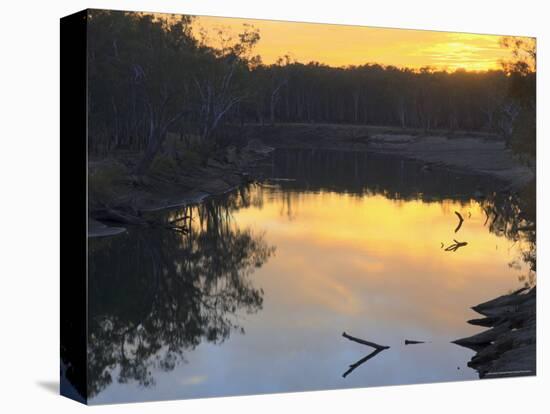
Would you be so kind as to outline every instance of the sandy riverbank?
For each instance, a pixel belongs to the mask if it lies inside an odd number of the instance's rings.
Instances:
[[[249,126],[247,134],[253,137],[260,137],[265,144],[278,148],[314,148],[353,151],[368,151],[404,157],[463,171],[490,175],[509,183],[511,190],[519,190],[534,178],[533,170],[520,161],[505,145],[504,141],[494,134],[462,131],[451,133],[444,131],[434,131],[427,133],[421,130],[352,125],[290,124],[280,124],[272,126]]]

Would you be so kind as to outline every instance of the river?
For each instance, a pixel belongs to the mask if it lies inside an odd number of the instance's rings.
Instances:
[[[483,330],[465,322],[479,316],[469,307],[520,287],[529,269],[520,257],[529,249],[528,241],[510,235],[510,224],[495,211],[509,211],[490,197],[505,185],[486,176],[459,173],[434,165],[366,153],[308,150],[278,150],[261,166],[263,180],[197,205],[156,214],[165,222],[183,226],[177,231],[160,228],[131,228],[125,233],[111,237],[89,239],[89,385],[91,404],[332,389],[477,379],[477,373],[466,365],[474,352],[450,342]],[[374,349],[342,337],[343,333],[388,347],[343,377],[349,366],[371,353]],[[405,346],[405,339],[425,342]]]

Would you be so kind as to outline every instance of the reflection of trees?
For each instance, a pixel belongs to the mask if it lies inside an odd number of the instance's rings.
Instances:
[[[501,190],[506,184],[487,175],[467,174],[460,174],[444,167],[432,164],[428,165],[415,161],[392,156],[363,152],[309,149],[274,150],[271,164],[264,173],[267,177],[292,178],[296,180],[278,182],[279,191],[271,195],[280,197],[286,215],[293,216],[292,206],[297,204],[304,191],[335,191],[358,195],[379,194],[394,200],[413,200],[434,201],[448,199],[466,203],[474,199],[479,200],[487,215],[486,223],[491,232],[519,243],[522,253],[520,260],[528,264],[528,272],[520,277],[521,281],[531,286],[535,283],[536,261],[536,220],[535,183],[529,183],[519,194]],[[454,244],[440,246],[453,252],[466,245],[454,239]],[[464,218],[456,211],[459,221],[454,233],[459,232]],[[518,260],[509,264],[514,267],[518,266]]]
[[[521,259],[528,267],[527,273],[520,276],[520,281],[524,282],[528,286],[533,286],[535,283],[536,261],[536,195],[535,184],[533,181],[518,193],[500,192],[494,193],[488,197],[482,202],[482,206],[487,216],[486,223],[492,233],[502,236],[519,243],[521,251]],[[515,260],[510,263],[511,267],[519,268],[519,263]]]
[[[486,175],[462,174],[442,166],[415,161],[389,155],[364,152],[308,149],[304,150],[290,149],[274,151],[271,165],[264,172],[265,176],[279,178],[292,178],[296,181],[281,181],[277,183],[282,190],[301,192],[305,190],[313,192],[322,191],[335,191],[358,195],[373,194],[381,194],[390,199],[403,200],[420,199],[424,201],[451,199],[466,202],[474,198],[479,191],[488,192],[496,189],[504,184]]]
[[[155,383],[150,369],[172,370],[184,357],[184,351],[196,347],[203,340],[218,343],[228,338],[232,330],[239,329],[237,317],[240,312],[254,313],[262,308],[263,291],[253,287],[247,276],[265,263],[273,252],[263,239],[247,230],[240,230],[232,226],[229,213],[230,206],[215,202],[209,202],[192,210],[193,222],[190,233],[186,235],[161,229],[135,229],[118,237],[90,241],[89,260],[89,343],[88,348],[89,396],[96,395],[116,378],[121,383],[135,381],[144,386]]]

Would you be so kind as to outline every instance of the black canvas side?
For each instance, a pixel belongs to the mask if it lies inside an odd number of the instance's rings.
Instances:
[[[60,19],[60,157],[61,221],[60,237],[61,243],[60,278],[60,343],[61,363],[60,394],[83,403],[87,403],[87,234],[87,110],[86,106],[87,86],[87,72],[86,53],[87,37],[87,11],[82,11]]]

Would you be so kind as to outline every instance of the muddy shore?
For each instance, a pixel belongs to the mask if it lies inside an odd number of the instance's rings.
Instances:
[[[505,146],[505,142],[494,134],[464,131],[449,132],[445,131],[432,131],[428,133],[422,130],[354,125],[292,124],[279,124],[272,126],[248,126],[247,135],[251,137],[260,137],[265,144],[277,148],[303,148],[354,151],[366,151],[403,157],[464,172],[472,172],[489,175],[506,182],[510,185],[510,190],[519,190],[534,178],[533,169],[528,167],[522,162]]]
[[[168,176],[157,174],[140,177],[125,176],[112,190],[111,194],[98,196],[93,193],[93,184],[90,185],[88,237],[98,237],[113,236],[124,232],[126,225],[134,225],[144,224],[143,215],[152,212],[186,206],[199,203],[209,197],[224,194],[254,180],[252,173],[256,164],[265,159],[275,149],[264,145],[253,139],[249,144],[238,152],[231,148],[208,159],[206,164],[189,171],[179,170]],[[111,166],[94,164],[89,165],[90,175],[99,174],[104,170],[112,167],[117,161],[102,161],[103,165],[110,162]]]
[[[250,143],[238,151],[234,147],[209,158],[206,164],[191,170],[140,178],[139,182],[128,180],[116,189],[107,209],[91,195],[88,237],[116,235],[124,230],[124,224],[132,224],[133,216],[152,211],[178,207],[200,202],[207,197],[225,193],[255,179],[253,171],[256,164],[268,157],[271,151],[278,148],[317,149],[369,152],[416,160],[425,163],[427,168],[433,167],[450,169],[465,173],[487,174],[508,184],[508,190],[518,191],[534,178],[533,170],[517,159],[505,146],[504,142],[493,134],[465,132],[444,133],[436,131],[428,133],[420,130],[353,125],[295,124],[279,124],[272,126],[248,125],[242,128],[241,133]],[[89,167],[91,175],[105,167],[100,164],[92,162]]]

